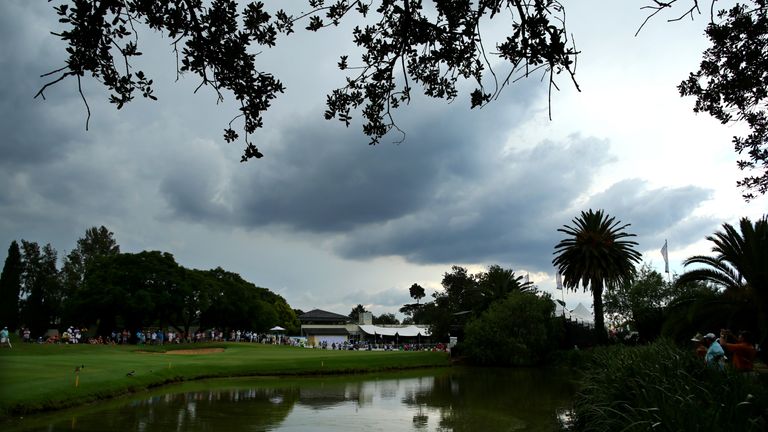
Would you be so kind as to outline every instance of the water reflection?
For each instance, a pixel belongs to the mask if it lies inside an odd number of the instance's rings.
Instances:
[[[562,374],[540,370],[473,369],[454,368],[445,370],[384,375],[302,379],[257,379],[184,384],[147,397],[112,402],[98,406],[26,419],[10,425],[12,430],[81,431],[133,431],[148,432],[163,431],[330,431],[348,430],[383,431],[413,430],[428,431],[509,431],[525,430],[540,431],[555,430],[557,423],[557,414],[569,405],[573,392],[572,386]]]

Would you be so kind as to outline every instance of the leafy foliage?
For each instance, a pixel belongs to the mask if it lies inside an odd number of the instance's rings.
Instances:
[[[620,285],[607,289],[604,296],[605,313],[613,317],[617,325],[626,322],[636,323],[640,316],[655,310],[659,310],[665,306],[673,296],[669,285],[660,273],[651,268],[649,264],[644,264],[633,278]]]
[[[119,109],[138,95],[154,100],[154,81],[131,64],[136,57],[141,56],[139,34],[144,27],[170,37],[177,62],[177,76],[190,72],[200,79],[199,88],[210,85],[220,103],[230,91],[241,108],[224,130],[224,139],[230,143],[240,137],[231,124],[242,117],[245,147],[241,161],[264,156],[248,137],[263,126],[263,114],[285,87],[276,77],[258,68],[255,53],[277,46],[278,36],[292,34],[297,23],[303,22],[305,30],[315,32],[340,24],[351,15],[362,22],[353,28],[351,39],[361,52],[359,62],[350,61],[349,53],[339,56],[338,69],[350,72],[343,87],[332,90],[326,99],[325,119],[337,119],[349,127],[353,111],[360,111],[364,120],[362,129],[375,145],[396,126],[393,111],[410,101],[416,84],[430,97],[453,101],[459,97],[459,81],[474,81],[476,87],[468,94],[471,108],[480,107],[496,99],[506,86],[539,71],[548,83],[550,93],[557,88],[556,76],[565,74],[578,90],[575,73],[578,52],[567,34],[564,7],[558,0],[448,0],[425,2],[418,0],[307,0],[309,12],[269,11],[261,1],[249,1],[242,5],[234,0],[58,0],[54,10],[65,29],[54,34],[66,43],[67,59],[65,65],[44,75],[52,78],[36,94],[43,97],[48,87],[68,78],[76,78],[79,90],[83,76],[89,75],[103,84],[110,92],[109,100]],[[765,0],[744,0],[714,16],[715,0],[711,0],[712,18],[705,32],[712,45],[704,53],[700,68],[677,86],[681,95],[696,97],[694,112],[707,112],[723,123],[743,120],[750,129],[749,135],[732,139],[736,152],[748,156],[738,162],[739,167],[752,173],[738,182],[748,200],[768,191],[768,115],[766,111],[768,72],[768,8]],[[490,50],[480,29],[493,20],[508,19],[510,32]],[[682,3],[691,5],[676,21],[700,12],[699,0],[684,2],[654,0],[641,9],[652,10],[645,22],[661,11]],[[89,118],[90,109],[83,95]]]
[[[373,317],[373,324],[382,325],[399,325],[400,322],[393,313],[385,313],[380,315]]]
[[[523,282],[523,276],[516,276],[513,270],[503,268],[497,265],[490,266],[488,270],[474,275],[470,274],[466,268],[454,265],[449,272],[444,273],[442,281],[443,291],[432,293],[433,301],[422,304],[406,304],[399,310],[409,316],[409,322],[429,324],[433,335],[442,339],[450,335],[460,334],[464,325],[472,319],[478,316],[496,302],[502,301],[513,292],[534,291],[532,283]]]
[[[555,246],[553,264],[563,276],[563,284],[565,288],[576,290],[580,283],[585,291],[589,288],[593,295],[593,304],[595,316],[595,329],[599,340],[604,340],[605,334],[602,290],[606,286],[610,289],[629,281],[635,273],[634,263],[640,262],[641,254],[632,248],[638,244],[626,238],[636,236],[625,231],[629,224],[622,224],[600,210],[590,210],[586,212],[582,211],[580,217],[572,220],[573,225],[557,229],[568,236]]]
[[[359,65],[350,65],[348,55],[341,55],[338,68],[356,72],[346,78],[346,86],[332,91],[327,98],[326,118],[339,120],[349,126],[353,110],[360,110],[364,119],[363,130],[374,145],[396,125],[391,110],[410,101],[413,83],[421,84],[426,95],[451,101],[458,97],[457,82],[461,79],[473,79],[477,85],[469,97],[473,108],[492,101],[506,85],[540,70],[548,79],[550,90],[556,87],[555,76],[564,72],[573,80],[577,52],[569,43],[565,25],[565,12],[558,0],[499,0],[475,2],[466,0],[422,2],[417,0],[382,0],[372,9],[373,3],[359,0],[308,0],[309,12],[296,14],[282,10],[270,13],[261,1],[249,1],[241,8],[235,0],[157,0],[60,0],[54,9],[66,29],[54,34],[66,43],[68,58],[64,66],[45,75],[55,77],[41,88],[37,95],[44,96],[46,88],[72,76],[79,83],[86,73],[102,83],[111,93],[109,99],[119,109],[138,95],[155,100],[152,81],[142,70],[134,71],[132,60],[141,55],[139,35],[142,26],[166,35],[172,40],[178,74],[193,73],[201,80],[199,87],[212,86],[220,102],[224,91],[231,92],[240,105],[240,114],[234,118],[242,117],[246,145],[242,160],[264,156],[247,138],[263,125],[263,114],[284,87],[272,74],[258,70],[255,51],[276,46],[278,34],[291,35],[297,22],[304,21],[309,32],[340,24],[347,15],[357,15],[366,25],[354,26],[351,39],[362,51]],[[480,30],[481,22],[507,15],[511,22],[511,32],[492,54],[486,50]],[[494,55],[508,64],[508,72],[498,75],[492,69]],[[223,134],[226,141],[235,141],[239,136],[230,123]]]
[[[409,288],[409,293],[411,297],[419,303],[420,299],[425,297],[425,289],[419,285],[415,283]]]
[[[251,329],[262,332],[278,324],[291,331],[296,330],[296,317],[292,315],[292,311],[281,297],[242,279],[238,274],[226,271],[221,268],[217,268],[203,273],[209,288],[210,304],[208,308],[201,311],[200,325],[206,328],[217,327]],[[286,306],[279,309],[275,306],[280,302]]]
[[[518,366],[525,365],[537,365],[543,363],[558,346],[558,337],[562,335],[561,320],[554,317],[554,303],[548,295],[539,296],[533,293],[522,292],[518,291],[491,305],[489,309],[467,325],[465,332],[464,352],[473,363],[484,365]]]
[[[284,89],[281,83],[270,74],[256,70],[255,55],[249,49],[252,45],[275,46],[277,30],[262,2],[251,2],[245,7],[240,20],[237,2],[233,0],[215,0],[209,3],[198,0],[171,0],[155,1],[133,0],[67,0],[55,8],[59,21],[68,27],[55,35],[67,43],[67,64],[45,75],[57,77],[39,90],[38,95],[43,96],[47,87],[69,77],[76,77],[79,87],[81,78],[87,74],[99,81],[111,92],[109,99],[119,109],[132,100],[137,92],[146,98],[156,99],[153,93],[153,81],[141,70],[135,71],[131,64],[133,58],[141,56],[137,26],[143,25],[152,30],[159,31],[171,38],[177,60],[177,74],[191,72],[201,79],[199,88],[206,85],[213,87],[219,101],[223,100],[222,90],[230,90],[239,103],[245,134],[251,134],[262,125],[262,113],[268,109],[272,100]],[[243,161],[253,157],[261,157],[261,153],[246,139]],[[238,134],[230,127],[226,127],[224,136],[227,141],[237,140]]]
[[[36,336],[46,332],[52,325],[58,321],[63,294],[60,283],[56,266],[57,258],[57,251],[48,243],[42,249],[36,242],[22,241],[22,284],[21,297],[23,298],[21,310],[22,320]]]
[[[41,336],[50,328],[72,325],[83,326],[98,324],[98,334],[106,335],[116,329],[126,328],[132,330],[146,326],[170,326],[187,333],[192,326],[247,329],[264,332],[277,324],[296,334],[300,326],[296,314],[283,297],[265,288],[258,287],[234,273],[218,268],[207,271],[188,269],[178,265],[171,254],[157,251],[146,251],[136,254],[120,252],[112,232],[102,226],[89,229],[65,259],[61,271],[56,268],[57,252],[48,244],[42,248],[36,243],[22,240],[21,251],[15,242],[11,244],[1,280],[5,295],[1,306],[21,308],[21,321],[30,328],[34,337]],[[15,294],[11,285],[15,266],[18,282]],[[6,321],[6,313],[3,309],[2,321]]]
[[[708,113],[724,124],[736,121],[745,122],[751,132],[746,136],[732,138],[736,153],[747,156],[738,162],[739,168],[755,175],[748,175],[736,183],[744,189],[744,197],[748,200],[768,192],[768,2],[764,0],[750,0],[738,3],[728,10],[720,10],[717,14],[718,21],[712,20],[705,31],[712,45],[705,51],[698,71],[694,72],[678,86],[681,96],[692,96],[696,98],[694,111]]]
[[[114,233],[110,231],[104,226],[87,228],[83,238],[78,239],[76,247],[64,258],[61,275],[65,299],[72,296],[81,288],[87,272],[88,268],[93,266],[94,262],[99,258],[105,256],[112,256],[119,253],[120,249],[114,237]]]

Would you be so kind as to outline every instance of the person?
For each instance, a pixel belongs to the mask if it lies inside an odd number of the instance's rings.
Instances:
[[[7,327],[3,327],[3,328],[0,332],[0,346],[5,345],[6,345],[10,348],[12,348],[12,346],[10,341],[9,332]]]
[[[713,333],[708,333],[703,336],[702,340],[707,348],[708,348],[705,357],[706,366],[710,367],[722,369],[725,356],[724,350]]]
[[[735,370],[742,372],[749,372],[753,371],[754,365],[754,361],[757,352],[752,342],[751,334],[746,331],[740,331],[736,343],[728,343],[728,336],[730,336],[730,331],[726,330],[722,330],[720,336],[720,344],[727,353],[731,355],[732,361],[732,365]]]
[[[699,332],[690,340],[696,344],[695,350],[696,356],[703,361],[706,355],[708,349],[707,348],[702,341],[703,336]]]

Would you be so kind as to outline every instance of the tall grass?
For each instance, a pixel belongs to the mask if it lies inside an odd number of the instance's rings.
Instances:
[[[582,391],[576,396],[569,430],[581,431],[763,431],[768,429],[768,386],[765,377],[742,374],[728,370],[722,371],[707,368],[693,353],[679,348],[669,341],[658,341],[650,345],[639,347],[616,346],[597,349],[584,371]]]

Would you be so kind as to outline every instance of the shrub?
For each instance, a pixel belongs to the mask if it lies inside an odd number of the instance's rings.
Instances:
[[[554,304],[548,295],[541,296],[531,293],[514,291],[503,300],[496,302],[478,318],[467,324],[465,331],[465,341],[463,351],[470,362],[480,365],[517,366],[529,366],[543,363],[558,345],[558,338],[562,333],[562,320],[553,317]]]

